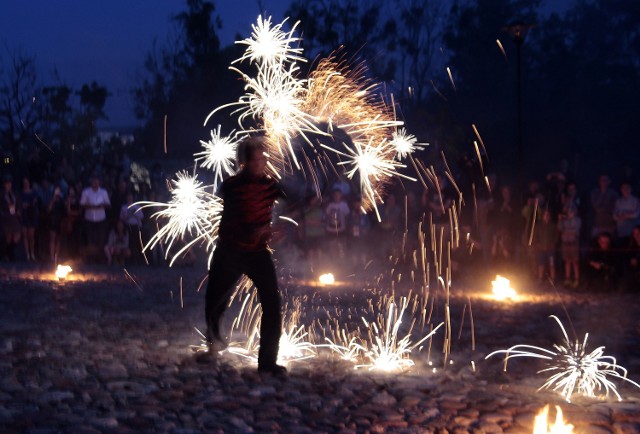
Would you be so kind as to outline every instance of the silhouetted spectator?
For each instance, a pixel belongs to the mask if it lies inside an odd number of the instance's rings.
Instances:
[[[545,276],[546,270],[551,281],[555,281],[555,254],[558,237],[558,228],[551,218],[551,212],[545,209],[542,213],[542,218],[536,222],[533,233],[532,247],[535,253],[536,258],[537,274],[538,281],[542,282]]]
[[[625,255],[626,280],[625,285],[625,290],[636,292],[640,291],[640,226],[634,226]]]
[[[302,225],[303,237],[303,245],[305,256],[311,271],[315,270],[320,266],[322,259],[322,242],[325,232],[323,222],[323,211],[320,198],[314,194],[309,199],[306,207],[304,208]]]
[[[32,189],[31,183],[29,177],[24,177],[22,183],[22,191],[20,196],[21,208],[21,218],[23,234],[23,239],[26,256],[27,261],[36,261],[35,248],[35,234],[39,219],[39,211],[38,196],[34,189]]]
[[[580,251],[580,234],[582,222],[580,218],[576,214],[576,208],[572,206],[566,208],[564,213],[560,215],[558,226],[560,233],[562,258],[564,263],[564,286],[568,287],[570,286],[574,288],[578,287],[580,279],[579,261]],[[572,278],[572,270],[573,272],[573,281]]]
[[[61,241],[60,241],[62,234],[62,225],[66,210],[65,202],[60,187],[55,187],[53,195],[47,207],[49,236],[49,255],[51,263],[55,263],[57,262]]]
[[[332,200],[327,206],[324,213],[325,231],[329,238],[329,248],[334,257],[345,258],[345,253],[347,230],[347,226],[350,210],[343,197],[342,191],[339,188],[332,191]]]
[[[507,186],[503,186],[500,190],[500,198],[497,204],[490,214],[488,218],[489,223],[492,229],[492,242],[491,253],[495,264],[502,265],[513,262],[516,250],[516,241],[518,237],[521,219],[512,198],[511,188]]]
[[[371,227],[371,223],[369,215],[364,211],[362,201],[360,198],[356,198],[352,203],[350,217],[350,227],[351,231],[350,246],[351,254],[354,265],[359,266],[365,266],[369,257],[368,248],[369,235]]]
[[[16,194],[13,191],[13,184],[11,175],[4,175],[3,184],[2,197],[0,201],[0,223],[4,237],[5,247],[5,254],[6,258],[12,261],[15,259],[15,246],[19,243],[21,234],[21,227],[19,219],[19,211]]]
[[[616,233],[619,246],[625,246],[628,244],[628,240],[634,227],[638,224],[638,219],[640,215],[640,202],[637,197],[632,194],[632,188],[630,184],[625,182],[621,186],[620,188],[622,196],[618,198],[615,202],[613,213],[613,218],[616,223]]]
[[[124,223],[119,219],[111,230],[108,237],[107,243],[104,248],[104,251],[107,259],[107,263],[110,265],[114,262],[119,265],[124,265],[125,260],[129,258],[131,254],[129,247],[129,235],[125,228]]]
[[[595,247],[588,256],[587,264],[589,272],[589,285],[590,289],[602,291],[612,291],[617,289],[617,274],[619,270],[615,253],[612,249],[612,237],[607,233],[601,233],[597,238]]]
[[[610,181],[608,175],[601,175],[599,178],[599,187],[591,192],[591,207],[593,214],[593,223],[591,237],[597,237],[602,233],[614,234],[616,228],[616,224],[613,218],[613,211],[618,195],[614,190],[610,188]]]
[[[80,193],[75,186],[69,187],[69,192],[65,200],[65,215],[61,230],[61,247],[64,251],[67,257],[76,257],[80,252],[82,244],[82,208],[80,204]]]
[[[101,250],[104,245],[106,226],[106,210],[110,205],[110,200],[107,191],[100,187],[100,182],[99,177],[94,176],[91,182],[91,186],[84,189],[81,196],[80,204],[84,209],[84,217],[87,239],[87,247],[91,250],[91,254],[94,255]]]

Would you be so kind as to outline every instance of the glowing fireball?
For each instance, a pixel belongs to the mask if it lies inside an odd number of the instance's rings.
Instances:
[[[556,406],[556,418],[555,423],[549,425],[548,421],[549,405],[546,405],[538,414],[535,418],[533,434],[573,434],[573,425],[564,423],[561,407]]]
[[[319,282],[323,285],[331,285],[335,283],[335,279],[333,274],[331,273],[327,273],[322,275],[319,277]]]
[[[515,299],[517,296],[515,289],[511,287],[510,280],[504,277],[497,275],[495,280],[492,281],[492,291],[495,298],[499,300]]]
[[[66,279],[68,275],[72,270],[71,266],[65,265],[58,265],[55,274],[58,279],[58,280],[62,280]]]

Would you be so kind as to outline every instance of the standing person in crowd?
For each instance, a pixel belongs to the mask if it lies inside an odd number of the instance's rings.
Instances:
[[[323,211],[320,198],[314,193],[309,197],[306,208],[304,208],[302,226],[304,250],[306,260],[309,265],[309,270],[313,273],[320,267],[323,259],[322,252],[322,241],[325,234],[323,223]]]
[[[619,246],[624,247],[627,245],[633,229],[639,223],[638,219],[640,215],[640,202],[637,197],[632,194],[632,188],[629,183],[625,182],[620,186],[621,196],[615,202],[613,213],[613,218],[616,223],[616,233]]]
[[[136,243],[138,243],[141,238],[141,234],[140,234],[142,227],[144,215],[140,205],[134,203],[133,193],[129,192],[126,198],[126,202],[121,207],[119,213],[119,219],[124,223],[129,235],[129,248],[136,262],[141,262],[139,257],[141,256],[141,247],[136,249]],[[135,256],[132,252],[136,252]]]
[[[35,232],[38,225],[39,217],[39,212],[38,195],[32,188],[30,179],[28,177],[24,177],[22,183],[22,191],[20,196],[21,206],[21,214],[23,234],[23,239],[26,256],[27,261],[36,261],[35,248]]]
[[[565,209],[565,213],[561,214],[558,226],[560,233],[562,258],[564,263],[564,286],[576,288],[579,286],[580,278],[579,260],[580,252],[580,234],[582,223],[581,219],[577,215],[577,210],[575,206],[570,206]],[[571,274],[573,270],[573,282],[571,279]]]
[[[65,216],[63,220],[62,231],[62,239],[68,241],[64,247],[65,255],[68,257],[75,257],[79,252],[82,244],[81,241],[81,233],[82,233],[80,221],[82,212],[82,208],[80,204],[80,199],[79,192],[75,186],[71,186],[69,189],[69,193],[65,199]]]
[[[596,238],[602,233],[614,234],[616,227],[616,223],[613,217],[613,213],[616,201],[618,197],[617,193],[610,187],[610,178],[606,175],[600,175],[598,183],[598,188],[592,191],[590,197],[591,201],[590,205],[593,213],[592,237]]]
[[[363,206],[361,198],[355,198],[352,204],[350,216],[351,240],[351,254],[354,266],[365,266],[369,257],[367,247],[368,237],[371,227],[371,222],[368,214],[363,210]]]
[[[11,175],[5,175],[3,182],[2,196],[0,200],[0,223],[4,238],[6,253],[6,258],[11,261],[15,260],[15,248],[20,241],[21,231],[21,227],[19,219],[19,211],[16,194],[13,191],[13,184]]]
[[[98,176],[94,175],[91,182],[91,186],[84,189],[81,196],[80,204],[84,209],[84,217],[87,239],[87,246],[91,255],[95,256],[101,251],[105,241],[106,223],[106,209],[110,207],[110,201],[109,196],[106,190],[100,187],[100,180]]]
[[[596,239],[596,244],[588,256],[587,264],[590,277],[589,282],[590,288],[599,291],[608,291],[617,290],[617,273],[619,269],[616,256],[612,249],[612,237],[607,233],[600,233]]]
[[[536,222],[533,234],[532,246],[535,252],[537,269],[537,278],[539,283],[544,282],[545,272],[548,271],[548,276],[551,281],[555,281],[555,252],[558,239],[558,230],[551,217],[551,213],[548,209],[542,210],[542,218]]]
[[[512,192],[510,186],[502,186],[500,190],[500,198],[496,206],[489,215],[489,223],[492,228],[492,244],[491,251],[494,264],[499,266],[512,265],[514,261],[516,252],[516,242],[518,230],[521,220],[520,215],[517,211],[512,199]]]
[[[630,237],[625,256],[625,290],[632,292],[636,292],[640,291],[640,226],[637,225],[633,228],[631,237]]]
[[[345,251],[348,219],[350,212],[349,206],[343,198],[343,194],[341,190],[336,188],[332,192],[332,200],[326,207],[324,212],[325,232],[328,236],[329,250],[331,255],[335,258],[339,258],[343,259],[345,256]]]
[[[56,186],[52,197],[47,207],[49,235],[49,249],[50,261],[55,264],[58,258],[61,241],[60,240],[62,232],[62,225],[66,210],[65,204],[60,187]]]
[[[122,220],[118,220],[115,225],[110,231],[106,245],[104,246],[104,250],[107,260],[108,265],[110,265],[114,262],[119,265],[124,265],[125,261],[131,256],[131,252],[129,248],[129,234],[126,229]]]
[[[258,372],[279,375],[286,373],[286,368],[277,364],[282,322],[278,283],[274,265],[268,246],[271,236],[271,223],[273,207],[276,200],[284,195],[277,182],[266,174],[267,158],[263,141],[256,136],[242,141],[238,148],[238,159],[241,165],[240,172],[224,181],[221,186],[221,194],[225,204],[221,216],[218,242],[210,265],[206,299],[205,313],[207,324],[207,342],[212,356],[226,345],[220,332],[220,321],[236,283],[243,274],[252,280],[257,290],[262,312],[260,331],[260,344],[258,358]]]
[[[396,196],[393,192],[389,192],[383,204],[379,205],[380,221],[378,225],[378,229],[381,237],[381,244],[384,248],[382,250],[384,255],[390,255],[397,258],[398,248],[398,244],[402,239],[396,235],[403,231],[402,218],[402,210],[397,201]]]
[[[579,216],[582,209],[582,202],[580,197],[578,194],[577,184],[574,181],[567,183],[565,190],[562,196],[562,213],[566,214],[568,208],[574,208],[577,216]]]

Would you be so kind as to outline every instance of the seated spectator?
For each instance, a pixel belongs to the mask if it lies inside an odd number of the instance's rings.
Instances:
[[[617,276],[618,268],[615,254],[611,249],[612,239],[608,233],[601,233],[597,238],[596,246],[589,254],[587,263],[589,274],[589,287],[594,290],[601,291],[611,291],[617,289]]]
[[[129,246],[131,253],[135,252],[134,258],[136,263],[142,263],[143,259],[142,256],[141,247],[138,247],[141,237],[140,230],[141,232],[144,215],[140,205],[134,203],[133,193],[128,193],[124,204],[120,207],[119,214],[119,219],[124,223],[129,235]]]
[[[640,290],[640,226],[635,226],[633,229],[632,234],[630,238],[625,257],[626,278],[625,287],[626,291],[632,291],[636,292]]]
[[[117,264],[124,265],[124,261],[130,257],[131,253],[129,246],[129,235],[125,229],[124,224],[121,220],[118,220],[115,227],[110,231],[107,243],[104,248],[105,255],[106,255],[108,264],[110,265],[114,262]]]

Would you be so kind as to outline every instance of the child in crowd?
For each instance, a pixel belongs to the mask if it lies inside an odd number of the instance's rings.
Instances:
[[[546,209],[542,215],[542,219],[537,222],[534,228],[533,245],[536,257],[537,271],[537,277],[539,282],[543,281],[546,269],[548,271],[548,276],[551,281],[555,281],[555,260],[554,256],[557,240],[558,242],[558,230],[556,225],[552,222],[550,210]]]
[[[107,243],[104,249],[108,264],[111,265],[114,260],[118,264],[123,265],[125,260],[130,257],[131,253],[129,246],[129,235],[124,226],[123,220],[118,220],[115,227],[110,231]]]
[[[565,214],[560,214],[558,228],[560,233],[562,258],[564,262],[565,279],[564,286],[576,288],[579,284],[580,276],[579,266],[580,238],[580,232],[582,223],[580,217],[577,216],[577,209],[573,206],[568,206],[565,210]],[[574,281],[571,280],[571,274],[572,270]]]

